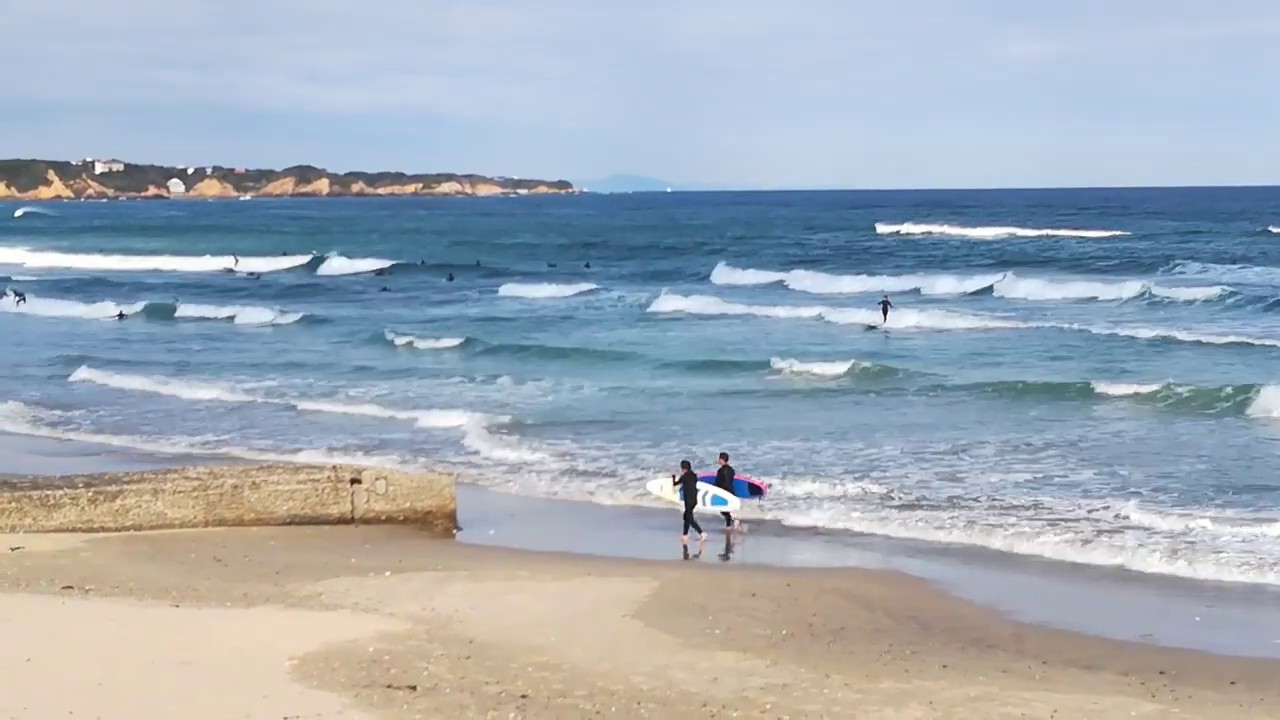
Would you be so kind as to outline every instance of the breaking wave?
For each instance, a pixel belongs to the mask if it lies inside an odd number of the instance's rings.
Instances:
[[[856,360],[834,361],[813,361],[807,362],[789,358],[774,357],[770,359],[770,367],[785,374],[810,375],[821,377],[838,377],[846,375],[857,366],[861,367],[867,365]]]
[[[462,345],[468,339],[464,337],[451,337],[429,338],[397,333],[388,330],[383,332],[386,340],[398,347],[409,347],[420,350],[436,350],[456,348]]]
[[[505,283],[498,288],[498,296],[537,299],[563,298],[577,295],[598,289],[598,285],[591,283],[576,283],[568,284],[546,283]]]
[[[1208,279],[1219,282],[1273,286],[1280,286],[1280,268],[1237,264],[1220,264],[1192,261],[1178,261],[1161,271],[1168,274]]]
[[[461,428],[469,424],[506,420],[464,410],[448,409],[410,410],[389,408],[374,404],[288,398],[275,398],[250,394],[229,385],[157,376],[121,373],[82,366],[68,377],[69,382],[85,382],[123,390],[163,395],[191,401],[238,403],[256,403],[288,406],[300,411],[352,415],[411,421],[419,428],[434,429]]]
[[[121,311],[127,316],[141,311],[146,307],[146,303],[121,304],[109,301],[86,303],[70,300],[43,297],[27,294],[27,303],[17,304],[10,300],[0,301],[0,312],[4,312],[56,318],[73,318],[95,320],[115,319]]]
[[[305,313],[291,312],[263,307],[238,305],[231,306],[179,303],[174,308],[174,318],[182,319],[232,320],[237,325],[283,325],[295,323],[305,317]]]
[[[1268,231],[1274,234],[1280,234],[1280,226],[1270,225],[1267,229]]]
[[[1230,289],[1224,286],[1192,287],[1164,287],[1137,280],[1116,282],[1073,280],[1053,280],[1030,278],[1020,278],[1010,273],[992,285],[992,294],[996,297],[1037,301],[1095,300],[1106,301],[1121,301],[1144,297],[1150,297],[1183,302],[1197,302],[1214,299],[1229,293]]]
[[[872,292],[898,292],[917,291],[924,295],[958,295],[972,293],[992,285],[1005,277],[1005,273],[993,273],[969,276],[912,274],[899,276],[875,275],[842,275],[799,269],[784,272],[752,269],[739,269],[720,261],[711,272],[710,281],[716,285],[750,286],[780,283],[793,290],[814,294],[856,294]]]
[[[646,311],[653,313],[702,315],[707,316],[751,316],[784,319],[816,319],[838,324],[859,324],[879,327],[882,318],[878,310],[820,306],[755,305],[729,302],[713,296],[699,295],[686,296],[663,291],[650,305]],[[892,329],[927,329],[950,330],[1015,328],[1028,327],[1026,323],[997,317],[969,315],[940,310],[899,309],[892,316]]]
[[[397,263],[397,261],[380,258],[349,258],[335,254],[327,257],[316,269],[315,274],[321,276],[340,276],[369,273],[389,268]]]
[[[33,206],[26,206],[18,208],[14,211],[12,217],[16,219],[28,215],[56,216],[56,214],[50,210],[44,208]]]
[[[989,290],[997,297],[1042,301],[1065,300],[1126,300],[1146,296],[1178,301],[1194,302],[1213,299],[1230,291],[1224,286],[1200,287],[1165,287],[1138,280],[1115,282],[1075,280],[1023,279],[1009,272],[968,275],[946,274],[871,275],[841,275],[800,269],[781,271],[735,268],[722,261],[716,265],[709,278],[714,285],[751,286],[781,283],[790,289],[813,294],[858,294],[874,292],[918,292],[923,295],[964,295]]]
[[[274,256],[266,257],[221,255],[187,256],[155,255],[87,254],[31,250],[26,248],[2,247],[0,251],[0,265],[14,265],[32,268],[68,268],[103,271],[219,272],[236,271],[241,272],[268,273],[301,267],[312,261],[313,255]]]
[[[1012,226],[967,226],[908,222],[899,224],[877,222],[874,227],[878,235],[942,235],[980,239],[994,239],[1012,237],[1028,238],[1051,237],[1082,238],[1105,238],[1129,235],[1129,232],[1112,230],[1030,228]]]

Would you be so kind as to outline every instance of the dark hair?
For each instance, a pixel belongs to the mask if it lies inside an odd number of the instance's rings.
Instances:
[[[690,461],[686,460],[682,460],[680,463],[680,468],[683,470],[691,470],[691,465]]]
[[[720,452],[719,455],[719,459],[724,461],[727,462],[729,461],[729,454],[726,452]]]

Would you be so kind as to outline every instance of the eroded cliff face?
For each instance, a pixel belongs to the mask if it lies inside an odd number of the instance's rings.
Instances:
[[[0,199],[21,200],[54,200],[122,198],[153,199],[173,198],[298,197],[401,196],[493,196],[500,195],[573,193],[575,188],[568,182],[490,178],[468,175],[406,175],[402,173],[359,173],[337,174],[306,166],[278,171],[264,170],[243,171],[224,168],[200,169],[193,173],[184,168],[169,168],[158,166],[127,165],[125,171],[95,175],[91,166],[46,161],[0,160]],[[166,183],[175,178],[183,183],[186,192],[171,193]]]

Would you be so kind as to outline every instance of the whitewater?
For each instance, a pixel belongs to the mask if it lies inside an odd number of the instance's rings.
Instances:
[[[810,527],[853,543],[867,533],[950,552],[982,547],[984,560],[1024,556],[1145,576],[1272,587],[1280,584],[1280,476],[1280,246],[1273,242],[1275,199],[1252,190],[1218,189],[850,193],[679,193],[482,200],[371,198],[358,202],[288,199],[249,203],[0,203],[0,332],[5,340],[6,373],[0,373],[0,431],[170,456],[332,462],[446,471],[506,493],[661,508],[642,488],[685,458],[709,472],[719,451],[729,451],[739,472],[771,482],[768,502],[748,505],[747,520],[806,543]],[[885,294],[893,304],[886,321],[876,303]]]

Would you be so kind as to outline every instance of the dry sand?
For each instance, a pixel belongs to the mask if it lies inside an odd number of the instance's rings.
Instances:
[[[708,718],[1280,718],[1280,664],[1117,642],[1014,623],[901,574],[861,570],[793,570],[672,562],[623,561],[465,546],[394,528],[337,527],[216,530],[98,536],[0,536],[0,718],[250,718],[308,720],[339,718]]]

